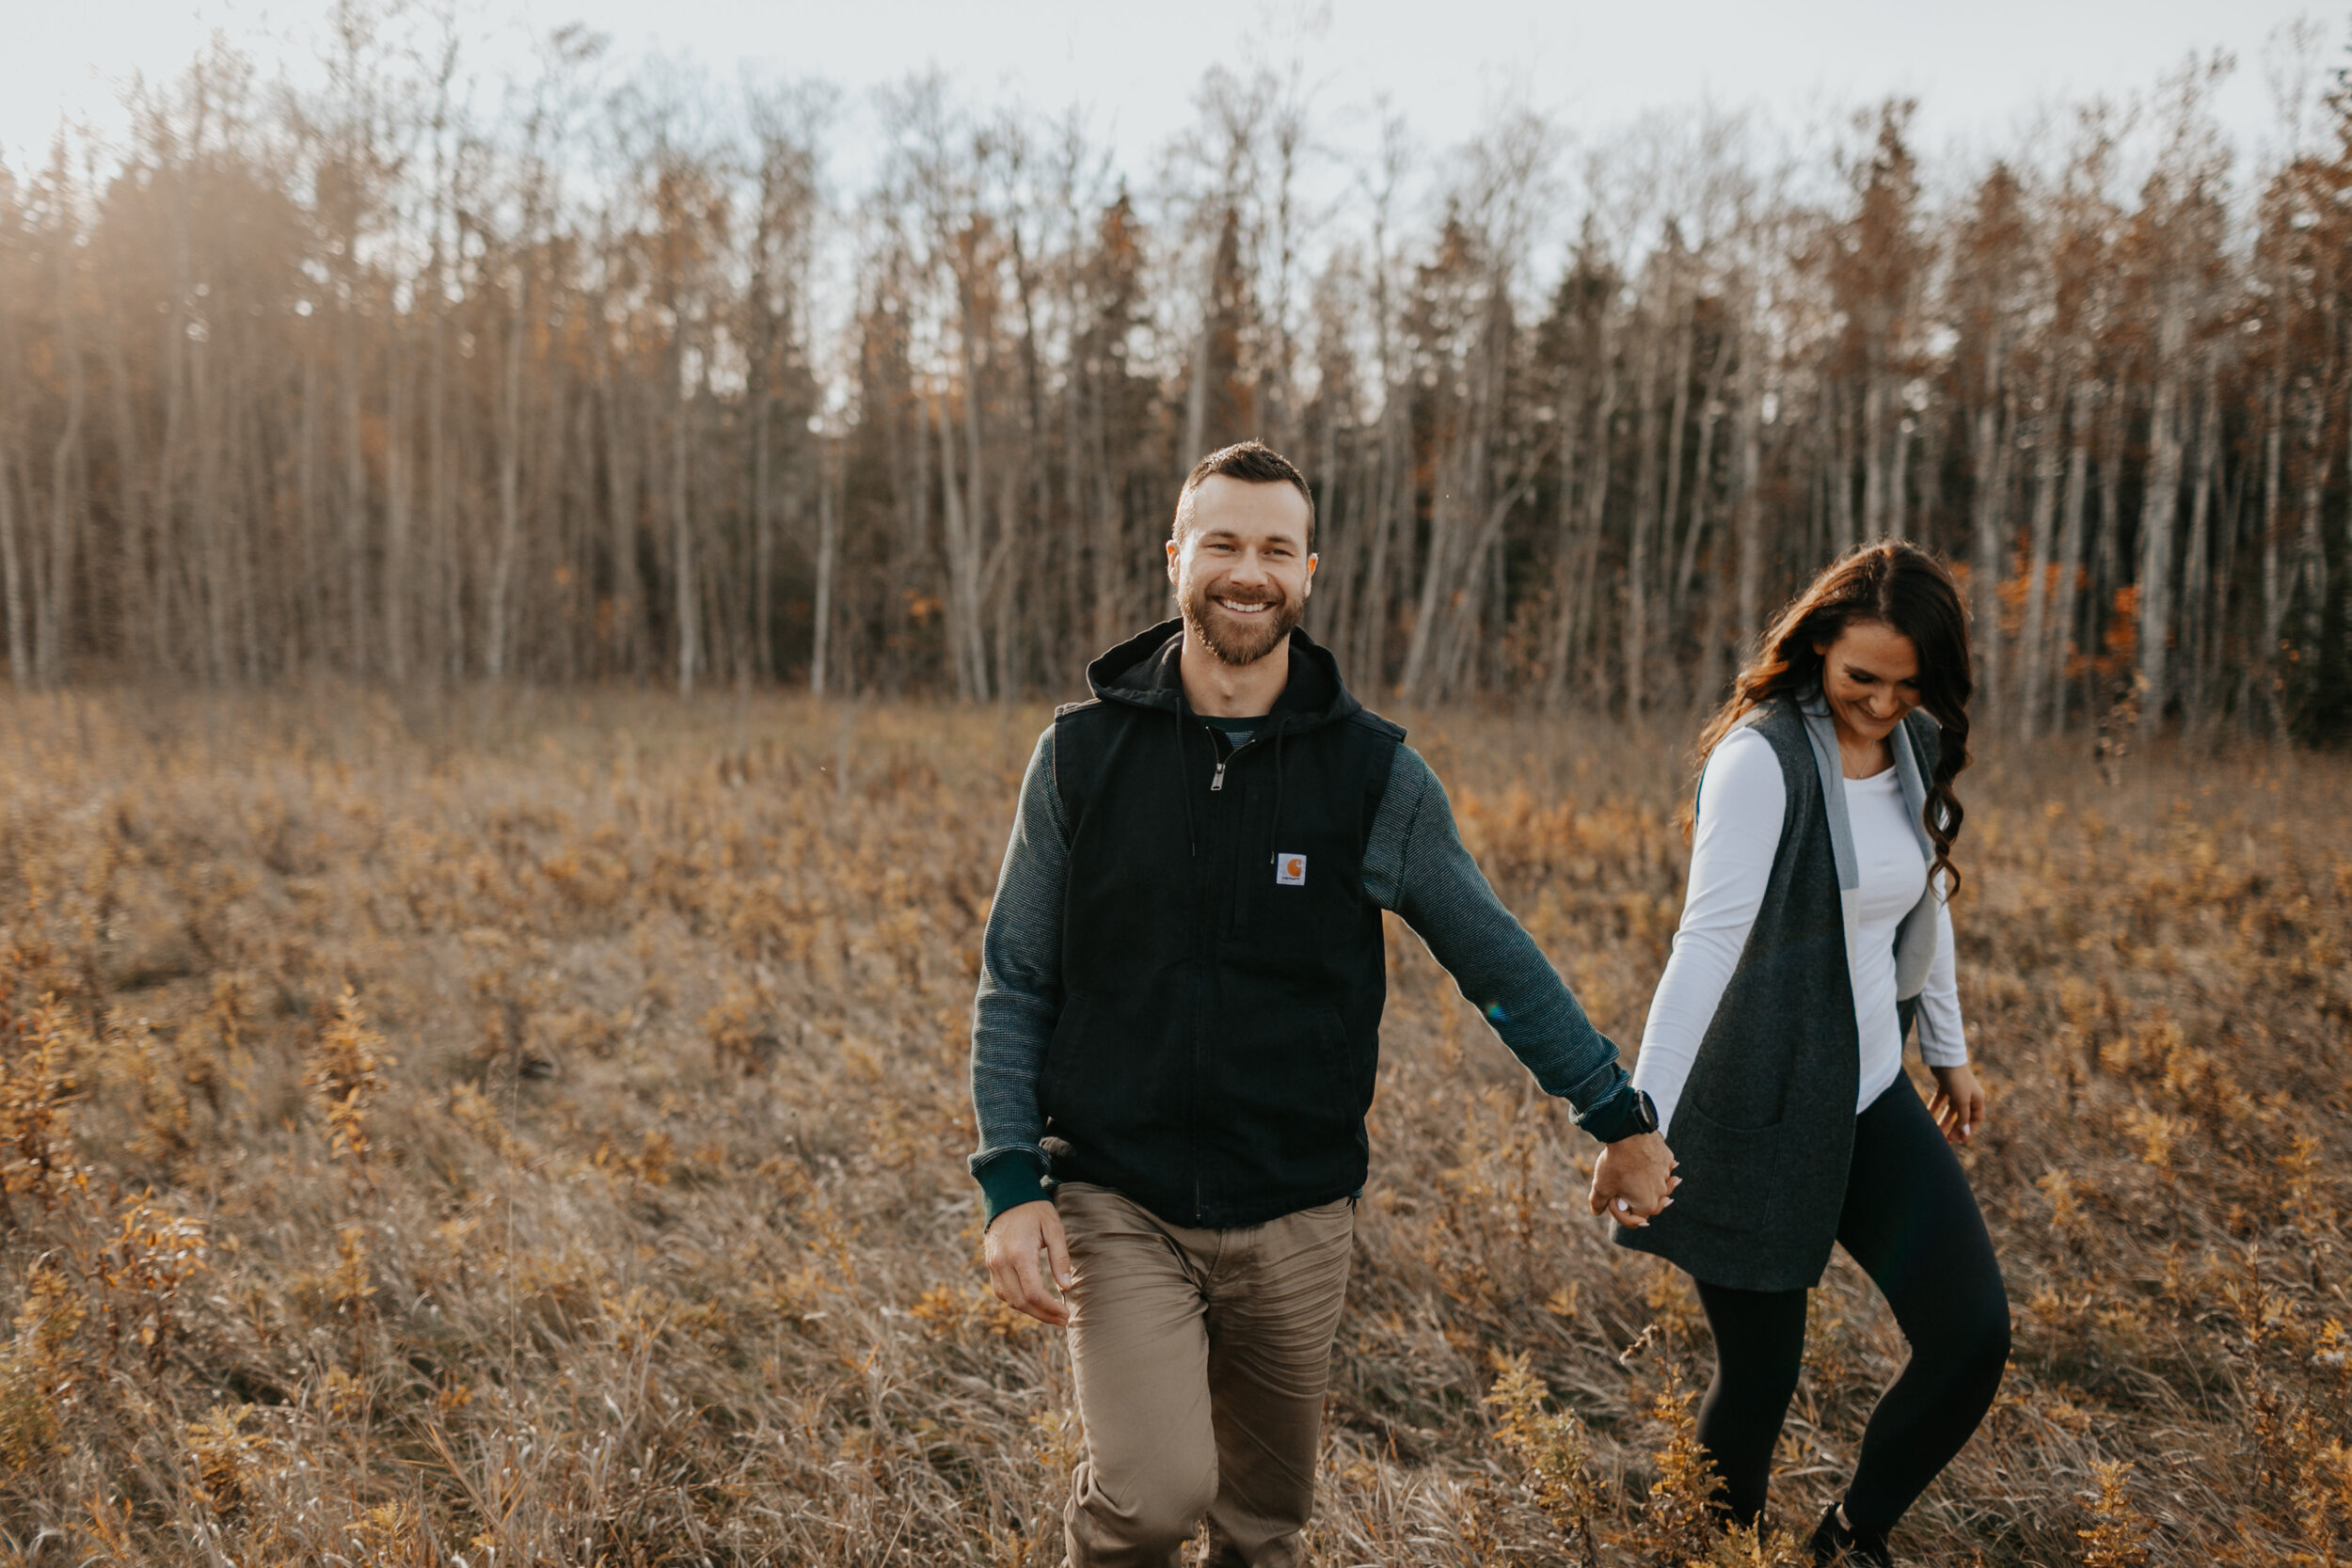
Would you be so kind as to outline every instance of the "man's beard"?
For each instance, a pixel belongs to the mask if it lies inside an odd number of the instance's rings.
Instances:
[[[1195,586],[1180,596],[1180,610],[1187,630],[1220,662],[1236,667],[1251,664],[1270,654],[1301,621],[1304,605],[1272,586],[1255,595],[1228,591],[1220,595],[1236,603],[1268,603],[1274,607],[1261,615],[1245,618],[1216,611],[1205,588]]]

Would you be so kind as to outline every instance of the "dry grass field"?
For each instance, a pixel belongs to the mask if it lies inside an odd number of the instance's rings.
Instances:
[[[996,1309],[981,1286],[963,1066],[976,953],[1018,775],[1042,711],[470,693],[426,711],[358,692],[270,699],[128,694],[0,700],[0,1561],[42,1564],[1058,1563],[1059,1507],[1079,1437],[1058,1337]],[[1962,988],[1995,1113],[1970,1164],[2009,1274],[2018,1346],[1997,1409],[1897,1542],[1921,1564],[2333,1563],[2352,1560],[2352,767],[2303,754],[2162,752],[2101,773],[2073,741],[1991,759],[1966,779]],[[1709,1545],[1695,1534],[1688,1408],[1708,1357],[1694,1302],[1670,1271],[1609,1247],[1580,1201],[1590,1145],[1533,1087],[1406,930],[1392,927],[1391,1022],[1348,1316],[1341,1333],[1314,1550],[1323,1564],[1773,1561],[1774,1542]],[[1633,1041],[1675,923],[1685,853],[1673,825],[1682,736],[1449,715],[1415,726],[1490,874],[1612,1035]],[[1823,1285],[1776,1488],[1784,1522],[1807,1521],[1851,1462],[1863,1413],[1901,1353],[1892,1322],[1842,1260]]]

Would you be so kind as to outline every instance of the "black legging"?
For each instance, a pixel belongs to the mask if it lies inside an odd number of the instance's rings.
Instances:
[[[1857,1117],[1853,1155],[1836,1238],[1883,1291],[1912,1350],[1911,1358],[1872,1412],[1844,1504],[1851,1525],[1864,1538],[1883,1538],[1968,1439],[1992,1403],[2006,1364],[2011,1337],[2005,1287],[1978,1206],[1956,1158],[1908,1081],[1900,1077]],[[1699,1412],[1697,1433],[1725,1482],[1725,1505],[1741,1525],[1755,1521],[1764,1507],[1773,1449],[1798,1379],[1804,1349],[1807,1291],[1747,1291],[1702,1282],[1696,1285],[1717,1345],[1718,1367]]]

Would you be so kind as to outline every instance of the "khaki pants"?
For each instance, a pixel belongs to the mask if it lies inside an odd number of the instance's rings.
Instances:
[[[1298,1536],[1310,1515],[1331,1344],[1341,1313],[1352,1248],[1354,1203],[1344,1199],[1253,1227],[1218,1230],[1169,1226],[1115,1191],[1064,1183],[1054,1196],[1073,1259],[1069,1341],[1086,1440],[1065,1518],[1070,1568],[1170,1568],[1205,1512],[1211,1525],[1211,1564],[1290,1568],[1303,1560]]]

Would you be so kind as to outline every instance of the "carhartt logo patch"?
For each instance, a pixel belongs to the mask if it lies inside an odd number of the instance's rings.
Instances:
[[[1306,879],[1307,858],[1303,854],[1279,853],[1277,857],[1277,885],[1293,886],[1302,886]]]

